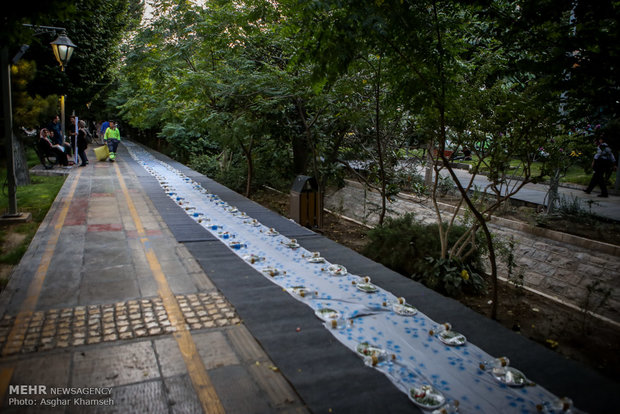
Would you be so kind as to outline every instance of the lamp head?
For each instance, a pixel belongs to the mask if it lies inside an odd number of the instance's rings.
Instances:
[[[68,63],[76,46],[66,35],[66,32],[63,31],[51,44],[54,54],[57,60],[63,69]]]

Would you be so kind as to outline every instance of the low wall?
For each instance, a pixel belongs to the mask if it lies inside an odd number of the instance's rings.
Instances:
[[[597,282],[600,289],[611,289],[611,295],[602,308],[597,309],[596,313],[620,326],[620,247],[594,241],[509,220],[494,219],[489,226],[494,234],[506,240],[513,238],[515,242],[515,259],[524,276],[524,286],[573,307],[582,308],[588,294],[588,287]],[[371,226],[377,223],[381,204],[380,194],[365,188],[358,183],[348,182],[346,187],[325,195],[325,208]],[[437,214],[428,201],[405,195],[401,195],[388,204],[388,216],[395,217],[408,213],[413,213],[417,219],[427,223],[437,222]],[[448,211],[452,206],[444,205],[445,220],[451,216]],[[601,296],[595,295],[590,297],[592,303],[599,303]],[[500,277],[505,277],[505,267],[500,265]]]

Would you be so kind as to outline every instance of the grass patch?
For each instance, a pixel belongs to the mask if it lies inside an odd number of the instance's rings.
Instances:
[[[19,223],[0,226],[0,264],[6,267],[17,265],[25,253],[31,241],[65,181],[66,176],[39,176],[31,175],[31,185],[18,186],[16,196],[18,212],[32,214],[32,221],[25,223]],[[8,195],[6,186],[2,186],[4,190],[0,192],[0,210],[3,214],[8,212]],[[8,281],[8,274],[2,273],[0,277],[0,289],[4,287]],[[4,182],[6,175],[6,169],[2,168],[0,172],[0,176]]]
[[[21,186],[17,188],[17,204],[19,212],[30,212],[33,217],[33,221],[41,222],[44,218],[65,180],[66,176],[37,176],[31,175],[31,184],[26,186]],[[8,196],[5,190],[0,195],[0,207],[4,213],[8,210]],[[0,169],[0,174],[6,177],[6,172]]]
[[[567,169],[566,174],[560,178],[560,183],[566,183],[582,185],[588,185],[592,176],[592,172],[586,172],[582,166],[574,165]],[[522,176],[521,162],[517,160],[514,160],[509,163],[512,168],[511,172],[517,177]],[[543,164],[539,162],[534,162],[531,166],[531,177],[537,177],[540,173]],[[616,179],[615,174],[613,174],[607,185],[613,187]],[[471,161],[458,161],[461,163],[475,165],[477,160]],[[488,169],[481,165],[480,171],[487,171]],[[548,179],[550,177],[545,176],[544,179]]]
[[[592,176],[592,171],[586,172],[582,166],[574,165],[567,169],[566,175],[560,179],[560,183],[568,183],[582,185],[588,185]],[[423,158],[423,150],[419,149],[410,149],[408,152],[405,148],[398,151],[398,156],[403,159],[411,157]],[[539,176],[542,165],[540,162],[534,162],[531,166],[531,177]],[[522,172],[518,170],[521,165],[519,160],[514,160],[509,163],[513,169],[512,172],[518,177]],[[457,160],[458,163],[464,164],[477,165],[478,158],[474,155],[472,161]],[[616,175],[613,173],[608,186],[614,186],[616,179]],[[481,166],[481,171],[483,172],[487,170],[484,166]],[[545,177],[543,178],[547,179],[550,177]]]

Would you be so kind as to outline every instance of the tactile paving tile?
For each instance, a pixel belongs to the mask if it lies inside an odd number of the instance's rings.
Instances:
[[[0,321],[0,348],[7,354],[38,352],[54,349],[92,344],[174,333],[174,329],[160,297],[133,300],[111,304],[80,306],[75,307],[34,312],[27,325],[20,327],[11,343],[7,343],[9,333],[12,329],[15,322],[15,316],[7,315]],[[188,329],[195,330],[213,328],[236,324],[241,322],[234,309],[219,292],[176,295],[177,302],[184,316]]]

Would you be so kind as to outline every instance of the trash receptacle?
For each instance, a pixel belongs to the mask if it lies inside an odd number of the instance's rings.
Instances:
[[[296,177],[291,189],[290,200],[290,218],[301,225],[309,228],[322,227],[322,197],[318,188],[318,184],[315,178],[301,175]]]

